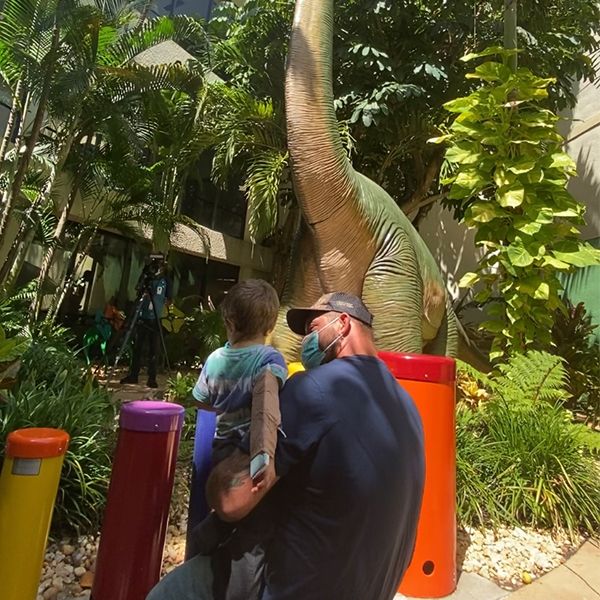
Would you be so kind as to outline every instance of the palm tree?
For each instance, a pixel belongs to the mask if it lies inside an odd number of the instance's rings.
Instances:
[[[64,16],[68,1],[52,0],[38,0],[34,2],[26,2],[22,0],[7,0],[3,6],[0,21],[0,75],[13,96],[11,110],[0,148],[4,159],[15,123],[20,112],[20,131],[17,137],[20,145],[29,107],[37,105],[24,147],[19,149],[16,159],[9,170],[9,177],[2,196],[2,209],[0,213],[0,244],[3,240],[7,223],[14,202],[19,196],[24,179],[42,128],[51,91],[53,78],[59,57],[60,37],[60,20]]]
[[[155,66],[138,65],[133,59],[137,54],[167,39],[197,44],[206,37],[199,24],[189,18],[144,20],[131,27],[135,14],[131,9],[134,3],[97,0],[92,3],[73,1],[67,14],[55,15],[52,28],[51,64],[43,81],[41,99],[23,156],[18,162],[15,175],[6,189],[0,221],[0,240],[15,199],[19,196],[24,177],[44,123],[52,128],[53,166],[49,178],[33,205],[43,205],[52,194],[54,186],[69,162],[73,165],[72,150],[77,154],[79,146],[87,147],[102,137],[110,137],[116,130],[121,136],[123,120],[131,120],[132,108],[138,98],[164,88],[177,88],[191,80],[197,83],[199,77],[183,65]],[[74,200],[77,196],[79,179],[74,169],[71,189],[57,208],[60,215],[54,235],[43,261],[39,279],[41,285],[46,277],[57,245],[61,238]],[[15,22],[24,22],[32,15],[20,10],[19,0],[12,0],[11,13]],[[14,245],[6,261],[9,265],[19,248]],[[39,297],[32,308],[34,317],[39,309]],[[20,227],[18,237],[25,236],[27,227]],[[11,62],[7,58],[5,66],[8,73]],[[44,10],[48,9],[48,2],[42,3]],[[18,47],[13,39],[12,48]],[[15,91],[21,86],[20,79]]]

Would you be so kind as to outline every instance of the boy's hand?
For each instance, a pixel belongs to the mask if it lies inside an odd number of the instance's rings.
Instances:
[[[252,493],[257,493],[263,489],[271,486],[275,482],[276,478],[275,470],[273,461],[267,467],[267,468],[260,473],[254,478],[252,480],[252,487],[251,489]]]
[[[247,516],[250,512],[261,500],[278,479],[273,461],[267,469],[259,487],[254,485],[249,475],[249,456],[236,449],[232,455],[226,458],[215,466],[210,475],[207,483],[206,490],[208,503],[211,508],[215,509],[220,518],[226,521],[237,521]],[[255,486],[257,490],[252,493]]]

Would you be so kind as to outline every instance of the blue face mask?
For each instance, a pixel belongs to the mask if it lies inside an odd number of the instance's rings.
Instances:
[[[302,364],[306,370],[310,370],[322,364],[327,352],[342,336],[340,335],[323,350],[320,349],[319,340],[319,333],[340,319],[338,317],[319,330],[312,332],[304,337],[302,341],[301,360]]]

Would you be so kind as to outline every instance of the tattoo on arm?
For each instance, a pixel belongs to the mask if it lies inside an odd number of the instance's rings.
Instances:
[[[240,472],[232,475],[231,476],[228,481],[226,480],[223,481],[223,489],[230,489],[240,487],[249,479],[247,472]]]

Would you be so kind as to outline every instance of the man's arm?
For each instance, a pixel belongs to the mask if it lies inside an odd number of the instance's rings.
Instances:
[[[254,486],[249,474],[249,456],[236,449],[233,454],[219,463],[212,471],[207,482],[206,491],[209,506],[215,510],[221,519],[225,521],[238,521],[249,514],[279,479],[276,475],[273,461],[267,468],[264,478],[258,487]]]

